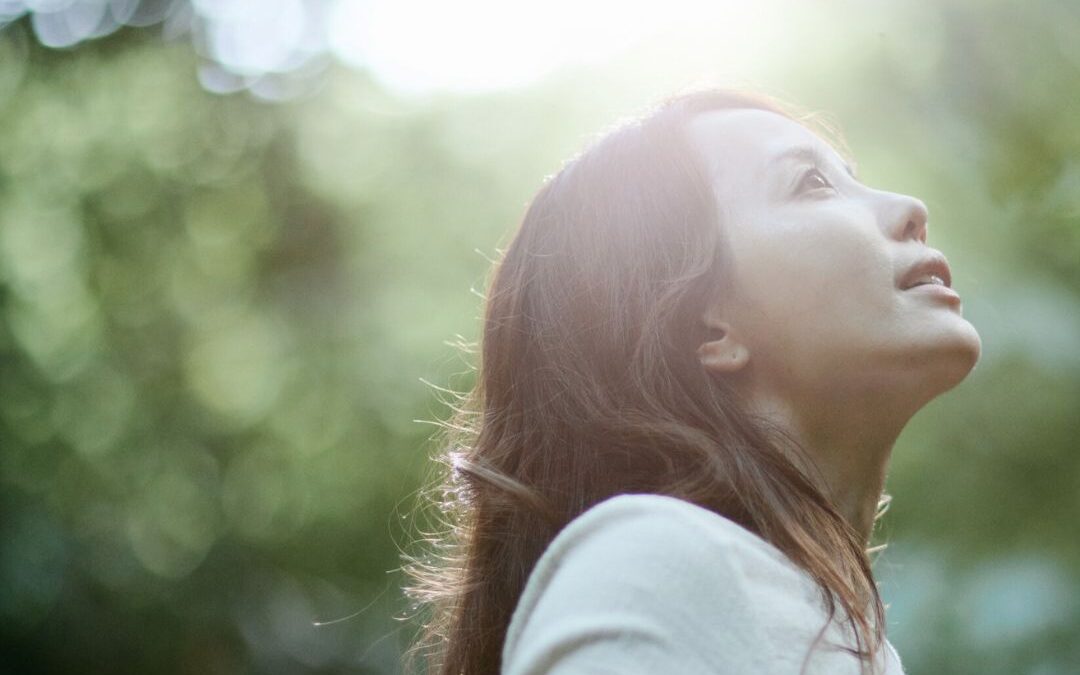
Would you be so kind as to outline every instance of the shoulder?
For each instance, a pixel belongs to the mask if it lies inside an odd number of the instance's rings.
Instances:
[[[769,556],[784,560],[783,554],[755,534],[734,522],[716,513],[686,501],[668,496],[652,494],[627,494],[611,498],[592,507],[570,523],[554,540],[548,550],[554,553],[569,549],[589,539],[618,539],[618,534],[626,534],[630,531],[679,546],[706,546],[720,544],[759,551]]]
[[[611,564],[609,573],[632,574],[655,567],[674,567],[692,577],[697,573],[731,572],[747,565],[756,570],[765,569],[774,572],[800,574],[783,553],[755,534],[723,516],[683,500],[651,493],[616,496],[594,506],[567,525],[551,543],[533,572],[538,584],[567,566],[594,568],[606,562]]]
[[[713,512],[678,499],[656,495],[621,495],[596,505],[571,522],[554,539],[533,570],[511,622],[504,648],[504,663],[510,673],[559,672],[552,665],[573,656],[578,667],[592,657],[603,664],[632,658],[623,672],[649,672],[650,658],[655,672],[670,672],[675,658],[681,672],[714,672],[719,669],[775,672],[756,663],[761,649],[779,636],[768,634],[784,622],[817,623],[816,589],[809,579],[772,545],[737,524]]]

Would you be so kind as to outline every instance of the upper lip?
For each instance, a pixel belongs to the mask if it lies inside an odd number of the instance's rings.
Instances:
[[[928,275],[934,275],[940,278],[946,287],[951,287],[951,272],[947,261],[944,255],[938,251],[932,250],[911,265],[898,283],[901,290],[906,290],[912,287],[922,278]]]

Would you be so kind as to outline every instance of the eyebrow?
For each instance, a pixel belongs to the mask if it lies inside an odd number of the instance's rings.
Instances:
[[[826,165],[831,164],[833,160],[826,156],[819,148],[809,145],[799,145],[790,147],[774,156],[771,163],[778,163],[783,161],[800,160],[817,165]],[[858,180],[853,166],[841,158],[840,163],[851,178]]]

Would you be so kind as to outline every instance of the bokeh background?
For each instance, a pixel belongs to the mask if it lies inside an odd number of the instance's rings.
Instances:
[[[432,420],[447,416],[445,404],[425,382],[460,390],[470,385],[469,363],[452,344],[475,339],[486,270],[542,180],[604,127],[678,88],[714,82],[755,86],[831,115],[842,125],[867,183],[923,197],[931,211],[931,243],[949,255],[967,315],[984,337],[984,356],[969,380],[918,415],[897,445],[888,489],[895,499],[879,536],[890,548],[875,564],[889,608],[889,632],[910,674],[1080,674],[1080,10],[1074,2],[984,0],[885,2],[537,2],[377,0],[0,0],[0,673],[397,673],[411,632],[397,568],[416,535],[410,511],[430,469]]]

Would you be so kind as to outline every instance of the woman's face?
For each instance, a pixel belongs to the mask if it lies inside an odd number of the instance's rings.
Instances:
[[[926,206],[912,197],[869,188],[854,178],[835,149],[805,127],[776,113],[742,109],[708,112],[695,117],[689,133],[709,166],[731,255],[733,289],[715,308],[733,334],[749,351],[748,369],[755,385],[774,393],[811,396],[840,390],[858,396],[880,391],[918,391],[918,406],[959,382],[979,358],[980,339],[972,325],[962,318],[960,296],[931,277],[951,283],[943,256],[926,244]]]

